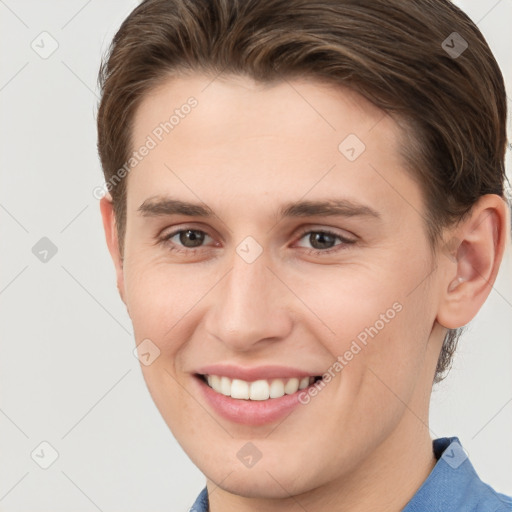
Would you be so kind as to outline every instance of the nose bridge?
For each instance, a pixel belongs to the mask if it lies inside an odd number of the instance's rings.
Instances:
[[[290,319],[287,315],[284,303],[286,299],[280,291],[278,281],[267,266],[271,264],[270,259],[262,248],[258,249],[253,240],[248,240],[239,244],[231,259],[231,269],[217,290],[213,307],[213,321],[210,325],[210,332],[234,350],[248,350],[256,343],[265,339],[285,337],[290,327]]]

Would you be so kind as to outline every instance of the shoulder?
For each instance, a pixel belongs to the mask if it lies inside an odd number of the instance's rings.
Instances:
[[[466,510],[473,512],[512,512],[512,497],[498,492],[492,488],[492,487],[478,479],[479,480],[473,481],[474,489],[469,493],[468,506],[471,506]]]
[[[403,512],[423,512],[427,509],[431,512],[512,512],[512,497],[499,493],[480,479],[457,437],[435,439],[433,443],[433,450],[438,462],[429,476],[406,507]]]

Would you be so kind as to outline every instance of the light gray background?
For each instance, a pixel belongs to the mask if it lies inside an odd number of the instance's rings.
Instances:
[[[1,340],[0,375],[0,511],[186,511],[206,481],[172,437],[148,394],[134,350],[131,324],[116,289],[114,269],[105,245],[97,200],[92,197],[92,189],[103,182],[96,150],[97,74],[100,58],[123,19],[135,6],[137,1],[63,0],[0,0],[0,33],[2,54],[0,72],[1,151],[0,224],[2,233],[0,274]],[[463,339],[450,376],[433,393],[431,421],[432,437],[458,435],[482,479],[503,493],[512,494],[512,261],[510,245],[499,277],[489,299]],[[461,0],[457,2],[479,25],[501,65],[508,84],[509,98],[512,79],[510,28],[512,1]],[[30,455],[45,440],[56,449],[60,457],[47,469],[42,469]],[[45,30],[59,43],[56,52],[43,60],[30,45]],[[44,264],[31,251],[40,238],[47,237],[57,246],[58,253]],[[510,177],[511,149],[507,156]]]

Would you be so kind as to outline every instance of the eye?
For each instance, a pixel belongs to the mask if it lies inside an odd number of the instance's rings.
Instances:
[[[356,239],[349,238],[328,230],[311,230],[302,232],[300,239],[304,238],[308,235],[306,239],[309,244],[314,248],[310,249],[307,247],[304,248],[309,250],[307,251],[315,254],[328,253],[339,250],[343,250],[343,246],[349,245],[356,243]],[[340,240],[342,243],[335,244],[336,239]],[[340,249],[336,249],[337,246],[342,246]]]
[[[357,240],[342,235],[328,230],[314,230],[302,231],[299,240],[306,239],[306,243],[310,244],[312,248],[299,244],[298,246],[304,248],[307,253],[316,254],[323,254],[345,249],[349,245],[355,244]],[[198,229],[186,228],[182,228],[163,235],[159,240],[160,243],[164,244],[172,251],[189,253],[204,246],[204,242],[208,239],[213,240],[206,232]],[[341,243],[335,243],[337,239]]]
[[[169,243],[171,250],[181,251],[190,250],[201,247],[206,238],[211,238],[208,234],[201,230],[193,229],[180,229],[167,234],[163,235],[160,241],[164,243]],[[183,250],[180,246],[184,248]]]

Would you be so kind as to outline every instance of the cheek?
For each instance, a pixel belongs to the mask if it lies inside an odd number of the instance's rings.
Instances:
[[[328,273],[323,269],[302,277],[296,276],[294,290],[311,311],[317,313],[319,319],[303,308],[304,314],[301,319],[309,318],[308,325],[314,327],[313,338],[321,341],[333,360],[341,361],[349,392],[357,394],[371,370],[395,389],[406,389],[418,378],[435,315],[427,278],[430,269],[426,261],[419,259],[415,261],[411,258],[398,258],[386,264],[360,265],[350,268],[331,268]],[[336,374],[336,368],[330,368]]]
[[[136,344],[148,339],[158,347],[159,355],[150,365],[141,364],[141,370],[149,391],[162,416],[178,439],[185,438],[191,434],[190,422],[185,419],[198,416],[198,412],[190,402],[190,396],[185,390],[178,374],[180,350],[187,346],[187,341],[194,335],[194,324],[197,325],[201,299],[212,285],[209,281],[191,271],[185,271],[178,265],[172,265],[147,259],[131,257],[127,259],[125,267],[125,288]]]
[[[301,302],[296,301],[296,311],[301,312],[301,320],[314,327],[319,340],[322,340],[329,344],[338,356],[342,350],[348,350],[347,341],[358,340],[362,345],[382,331],[389,331],[392,324],[397,322],[404,305],[404,292],[403,281],[393,276],[392,269],[383,269],[376,266],[352,265],[345,267],[341,266],[312,269],[308,272],[303,272],[288,276],[287,281],[293,284],[292,289]]]
[[[183,327],[190,323],[189,315],[201,302],[208,290],[212,287],[216,280],[215,275],[206,268],[197,271],[190,266],[154,261],[144,261],[132,257],[125,266],[125,285],[126,297],[137,342],[145,338],[150,338],[164,353],[173,351],[176,347],[177,333],[180,332],[180,339],[184,340],[183,335]]]

